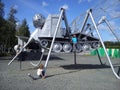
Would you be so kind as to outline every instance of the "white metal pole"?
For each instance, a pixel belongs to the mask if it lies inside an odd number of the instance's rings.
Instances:
[[[8,64],[9,65],[13,62],[22,51],[29,43],[32,39],[31,37],[28,41],[23,47],[16,55]]]
[[[111,61],[108,54],[104,44],[100,34],[98,30],[97,25],[96,25],[91,13],[92,12],[89,12],[90,16],[95,28],[100,39],[101,43],[103,47],[108,60],[111,68],[113,72],[113,73],[116,77],[118,79],[120,79],[120,78],[115,71]]]
[[[89,13],[88,12],[92,9],[88,10],[85,17],[81,27],[80,32],[83,32],[84,28],[89,16]]]
[[[45,69],[46,69],[49,59],[52,49],[55,39],[57,32],[60,24],[60,20],[61,21],[64,9],[61,9],[61,11],[58,21],[54,34],[51,44],[47,57],[45,64]]]
[[[23,47],[16,55],[8,64],[9,65],[13,62],[22,51],[31,41],[38,32],[38,30],[35,30],[31,35],[29,39],[25,45]]]
[[[105,22],[108,26],[110,30],[119,42],[120,42],[119,38],[118,38],[113,29],[108,21],[109,20],[104,19],[106,20],[104,20]]]

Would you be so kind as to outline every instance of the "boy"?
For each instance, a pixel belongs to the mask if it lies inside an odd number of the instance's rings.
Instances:
[[[77,46],[77,39],[75,33],[72,38],[73,46],[73,50],[75,53]]]

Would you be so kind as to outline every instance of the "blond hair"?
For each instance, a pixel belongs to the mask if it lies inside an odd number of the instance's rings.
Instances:
[[[40,64],[39,68],[42,69],[44,68],[44,65],[42,64]]]

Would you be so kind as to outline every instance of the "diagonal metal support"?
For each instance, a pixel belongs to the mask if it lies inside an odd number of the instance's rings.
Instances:
[[[28,41],[23,47],[16,55],[8,64],[9,65],[14,61],[23,50],[30,42],[32,39],[31,37]]]
[[[115,71],[114,67],[113,66],[109,56],[106,49],[101,36],[99,32],[96,24],[94,20],[91,12],[89,10],[89,14],[91,18],[93,24],[95,28],[99,38],[104,50],[108,60],[113,73],[116,77],[118,79],[120,79],[120,78]]]
[[[44,68],[45,66],[45,72],[46,70],[50,56],[52,49],[55,39],[57,33],[60,23],[61,20],[63,15],[64,10],[65,9],[61,8],[61,11],[58,21],[54,34],[51,44],[47,57],[45,64]]]
[[[83,32],[84,29],[87,21],[89,17],[89,11],[91,11],[91,9],[87,11],[86,15],[82,24],[82,26],[80,30],[80,32]]]
[[[102,61],[100,57],[100,55],[98,49],[96,49],[97,54],[100,62],[101,64],[102,65],[103,65]]]
[[[114,35],[118,42],[120,42],[119,38],[118,37],[111,26],[107,19],[104,20],[105,22],[108,26],[112,34]]]
[[[120,42],[120,40],[117,35],[114,31],[114,30],[107,19],[106,20],[106,16],[102,16],[100,20],[99,19],[99,24],[103,23],[107,23],[106,24],[108,27],[110,31],[115,37],[118,42]]]
[[[8,64],[9,65],[14,61],[23,50],[31,41],[36,34],[38,33],[38,30],[35,30],[32,34],[28,41],[27,42],[23,47],[15,56]]]

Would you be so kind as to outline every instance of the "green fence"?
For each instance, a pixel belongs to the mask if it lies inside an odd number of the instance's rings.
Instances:
[[[107,49],[107,52],[110,57],[116,58],[120,58],[120,49]],[[100,56],[106,56],[105,53],[105,52],[103,48],[99,48],[98,51]],[[97,51],[96,50],[92,50],[94,51],[91,51],[91,55],[97,55]]]

